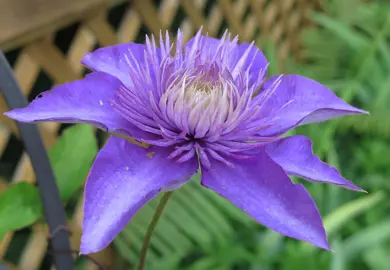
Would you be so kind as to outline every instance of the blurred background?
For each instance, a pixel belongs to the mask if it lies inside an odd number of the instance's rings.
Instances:
[[[331,88],[342,99],[371,112],[369,116],[348,117],[323,123],[298,128],[293,133],[307,135],[313,140],[314,152],[325,161],[338,168],[345,177],[369,192],[357,193],[328,185],[305,183],[320,209],[334,252],[327,252],[302,242],[286,238],[257,224],[228,202],[198,185],[199,176],[173,194],[152,238],[145,269],[228,270],[296,270],[301,269],[330,270],[385,270],[390,269],[390,106],[390,0],[217,0],[159,0],[124,1],[119,0],[0,0],[0,48],[4,51],[23,92],[30,101],[42,92],[57,84],[79,79],[87,72],[79,62],[84,54],[99,47],[132,41],[143,43],[146,34],[158,34],[160,29],[169,30],[174,34],[180,26],[187,41],[202,25],[209,35],[219,37],[227,29],[234,34],[239,34],[241,42],[254,40],[270,60],[270,75],[282,73],[297,73],[315,79]],[[48,232],[33,171],[15,123],[1,114],[9,109],[0,95],[0,259],[6,269],[52,269],[52,252],[48,252]],[[82,213],[82,190],[85,178],[96,154],[107,135],[86,125],[62,125],[54,123],[41,123],[39,128],[50,158],[67,215],[72,247],[77,252],[80,241]],[[154,200],[141,210],[110,247],[88,258],[74,256],[76,269],[134,269],[147,226],[158,200]]]

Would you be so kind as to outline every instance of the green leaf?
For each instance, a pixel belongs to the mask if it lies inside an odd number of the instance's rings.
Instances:
[[[50,151],[49,153],[50,159],[56,178],[62,200],[67,201],[72,196],[74,192],[81,188],[90,169],[92,163],[98,151],[97,144],[93,129],[90,125],[75,125],[65,130],[62,136]]]
[[[263,47],[264,54],[266,55],[267,59],[269,62],[268,72],[268,76],[273,76],[278,74],[280,70],[280,68],[278,64],[278,60],[277,56],[276,47],[270,40],[265,40],[265,43]]]
[[[209,258],[204,258],[200,260],[198,260],[193,264],[186,269],[190,270],[208,270],[215,269],[216,262],[215,258],[211,257],[207,257]]]
[[[39,196],[39,192],[37,187],[29,183],[21,182],[10,186],[7,190],[2,191],[0,194],[0,238],[2,238],[6,232],[19,229],[33,224],[42,214],[42,204]]]
[[[357,31],[354,31],[353,28],[343,22],[322,14],[318,13],[313,13],[312,18],[316,23],[326,28],[334,34],[341,40],[343,41],[354,50],[360,50],[368,45],[368,43],[364,36]]]
[[[356,216],[364,212],[373,207],[380,202],[385,198],[385,194],[380,191],[370,195],[365,195],[364,197],[357,199],[345,204],[334,211],[324,218],[324,225],[328,234],[336,233],[342,226]]]
[[[330,270],[341,270],[345,269],[345,263],[346,261],[344,255],[344,250],[341,246],[340,242],[338,241],[333,241],[332,244],[333,249],[336,251],[333,255],[331,261],[331,263]]]
[[[388,268],[390,264],[390,259],[388,255],[388,249],[387,247],[383,245],[384,246],[377,246],[366,250],[364,254],[363,255],[364,260],[368,266],[369,269],[388,269]]]
[[[370,250],[376,246],[390,239],[390,218],[377,224],[371,226],[359,232],[345,240],[343,244],[344,256],[346,261],[349,260],[353,260],[361,253],[366,250]]]

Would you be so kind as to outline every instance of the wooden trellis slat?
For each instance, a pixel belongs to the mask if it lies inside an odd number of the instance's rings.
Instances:
[[[241,23],[236,16],[235,10],[233,9],[231,1],[227,0],[218,0],[219,4],[221,9],[224,14],[229,26],[229,30],[233,35],[237,35],[240,33],[242,33],[241,24]]]
[[[178,12],[184,12],[184,18],[179,24],[186,42],[203,25],[203,31],[210,36],[217,36],[227,27],[232,34],[238,34],[241,41],[257,41],[260,47],[267,39],[275,43],[279,61],[283,61],[289,55],[298,55],[300,47],[298,35],[306,22],[306,17],[310,9],[318,7],[319,1],[315,0],[165,0],[158,1],[146,0],[68,0],[0,0],[0,48],[7,51],[16,48],[21,48],[18,57],[13,66],[14,73],[24,94],[29,95],[41,71],[45,72],[55,84],[63,83],[81,78],[84,71],[80,61],[84,54],[90,51],[98,44],[102,46],[130,42],[143,38],[140,34],[143,25],[147,28],[148,32],[158,36],[161,30],[178,30],[173,28]],[[41,263],[47,248],[47,228],[38,222],[34,227],[31,235],[19,261],[18,269],[38,269]],[[18,137],[18,131],[14,122],[4,117],[2,113],[8,110],[4,100],[0,96],[0,157],[4,152],[12,133]],[[21,181],[36,182],[28,154],[22,153],[12,177],[12,184]],[[80,23],[66,54],[57,48],[53,40],[54,35],[63,28],[74,23]],[[72,247],[77,249],[80,241],[83,198],[80,198],[74,214],[68,225],[72,228]],[[57,133],[60,127],[59,123],[40,123],[39,127],[46,147],[50,148],[57,139]],[[116,31],[107,20],[107,15],[113,5],[120,5],[126,10]],[[4,256],[13,237],[13,232],[9,232],[0,243],[0,260]],[[105,264],[109,266],[112,262],[112,249],[108,248],[95,258],[100,261],[111,257]],[[0,188],[5,189],[4,180]],[[90,270],[94,264],[89,264]]]
[[[58,48],[53,45],[53,43],[45,39],[44,39],[33,42],[27,48],[27,53],[42,69],[46,71],[51,78],[57,83],[59,84],[79,79],[82,77],[74,71],[69,63],[59,50]]]
[[[134,1],[133,3],[134,7],[137,12],[142,18],[145,25],[147,26],[151,33],[152,33],[156,36],[158,36],[161,29],[162,31],[166,30],[163,23],[162,22],[160,17],[156,11],[156,9],[153,4],[151,0],[145,0],[141,1]]]
[[[113,45],[118,43],[118,41],[117,36],[113,28],[107,23],[106,16],[106,10],[102,10],[97,12],[97,15],[96,15],[85,21],[86,26],[90,29],[92,33],[95,37],[98,43],[102,46],[108,46]]]
[[[157,27],[157,32],[160,29],[164,30],[168,29],[173,21],[175,15],[176,15],[179,5],[180,1],[178,0],[171,0],[169,1],[163,1],[160,5],[158,13],[158,17],[161,21],[161,23],[159,23]],[[150,7],[150,15],[154,14],[157,15],[156,13],[156,9],[152,7]]]
[[[206,21],[203,15],[199,10],[193,1],[189,0],[183,0],[182,3],[182,5],[189,18],[192,22],[194,27],[198,29],[203,26],[203,30],[206,32],[208,32],[207,28]]]

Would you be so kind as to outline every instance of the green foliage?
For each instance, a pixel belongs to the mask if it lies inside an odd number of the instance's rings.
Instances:
[[[11,186],[0,194],[0,240],[6,232],[19,229],[33,224],[42,214],[42,205],[37,187],[29,183],[21,182]]]
[[[372,225],[346,239],[341,248],[344,252],[343,253],[345,261],[349,261],[355,259],[362,251],[371,249],[372,248],[380,248],[384,246],[383,244],[390,239],[390,220],[386,219],[377,224]]]
[[[63,135],[49,152],[49,158],[55,174],[62,201],[67,202],[76,191],[81,188],[93,161],[97,153],[97,144],[92,127],[85,125],[74,125],[64,131]],[[0,194],[0,239],[3,237],[4,233],[32,225],[42,214],[42,205],[37,187],[29,183],[21,182],[11,186]]]
[[[324,225],[328,234],[331,235],[337,232],[337,230],[350,220],[355,216],[369,210],[370,209],[385,198],[384,192],[379,191],[379,192],[356,199],[341,206],[327,216],[324,220]]]
[[[75,191],[81,188],[87,175],[93,161],[97,153],[97,145],[95,136],[92,127],[88,125],[75,125],[65,130],[61,137],[49,152],[50,161],[55,174],[58,187],[60,191],[61,199],[65,202],[73,195]]]
[[[320,27],[306,32],[303,37],[306,47],[305,56],[310,63],[300,68],[306,71],[306,75],[314,78],[324,83],[330,87],[342,98],[348,102],[354,101],[366,110],[370,111],[371,115],[364,117],[347,117],[339,121],[337,125],[328,125],[324,133],[323,140],[330,140],[337,129],[347,129],[351,127],[358,132],[382,136],[390,138],[390,124],[388,120],[390,97],[390,79],[388,75],[390,71],[390,19],[389,15],[390,5],[382,4],[378,1],[365,2],[360,0],[347,0],[345,1],[325,1],[326,10],[331,16],[327,16],[323,13],[316,13],[312,15],[313,21]]]

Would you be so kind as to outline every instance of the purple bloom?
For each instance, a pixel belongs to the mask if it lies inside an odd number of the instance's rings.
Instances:
[[[83,229],[81,253],[96,252],[107,246],[124,227],[138,210],[160,192],[180,187],[201,167],[202,185],[213,190],[230,201],[260,223],[284,235],[309,242],[324,249],[330,249],[318,209],[311,197],[302,184],[293,184],[287,175],[295,175],[313,182],[326,182],[357,191],[361,189],[342,177],[336,169],[324,163],[313,154],[310,140],[303,136],[281,137],[284,133],[297,126],[350,114],[360,114],[366,112],[348,105],[324,86],[310,79],[297,75],[282,75],[266,79],[268,62],[261,51],[252,44],[242,43],[226,34],[220,40],[203,36],[199,33],[186,44],[182,44],[182,35],[179,30],[174,53],[168,35],[157,46],[154,39],[146,38],[146,45],[129,43],[99,49],[86,55],[81,62],[94,71],[84,79],[58,86],[36,99],[26,108],[17,109],[6,113],[10,118],[25,122],[49,121],[89,123],[115,135],[132,137],[137,140],[149,144],[150,148],[143,148],[116,136],[111,136],[96,158],[86,184]]]

